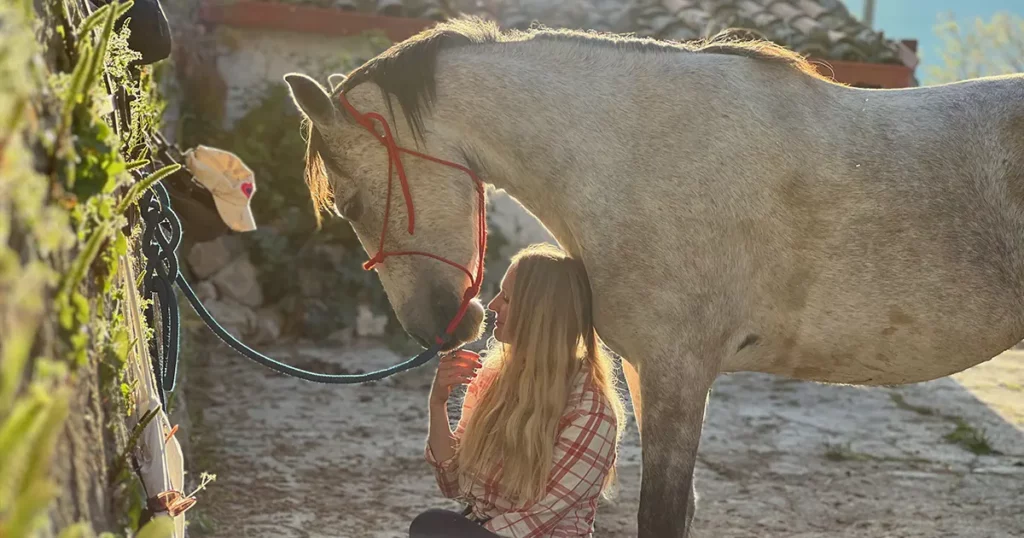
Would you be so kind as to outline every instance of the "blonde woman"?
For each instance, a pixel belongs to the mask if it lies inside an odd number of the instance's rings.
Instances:
[[[591,537],[599,498],[610,491],[624,418],[623,405],[615,388],[612,359],[600,349],[593,324],[590,286],[583,265],[551,245],[534,245],[518,253],[504,276],[498,295],[487,305],[496,315],[493,337],[484,359],[466,350],[441,358],[429,399],[429,435],[424,455],[434,468],[441,494],[468,504],[462,513],[436,509],[421,513],[410,525],[411,538],[511,538]],[[469,383],[456,431],[451,432],[446,404],[452,387]]]

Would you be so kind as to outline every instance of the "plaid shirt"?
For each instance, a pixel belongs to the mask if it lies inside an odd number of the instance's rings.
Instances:
[[[502,496],[494,474],[473,479],[461,476],[454,456],[440,463],[434,458],[428,442],[425,451],[426,460],[433,466],[439,488],[445,497],[462,500],[469,505],[471,519],[484,522],[483,527],[496,534],[510,538],[591,538],[601,488],[616,459],[616,418],[612,409],[584,369],[577,377],[576,384],[560,422],[546,494],[539,501],[517,504]],[[468,386],[459,423],[454,434],[457,443],[461,437],[467,420],[480,396],[494,380],[494,371],[486,368]]]

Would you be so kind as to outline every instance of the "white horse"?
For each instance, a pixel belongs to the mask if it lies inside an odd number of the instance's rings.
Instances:
[[[499,32],[492,24],[466,19],[443,23],[394,47],[357,69],[330,92],[300,73],[285,76],[295,102],[310,123],[306,178],[317,208],[334,209],[349,221],[369,254],[377,251],[386,200],[389,160],[384,144],[355,120],[372,111],[386,116],[399,144],[466,167],[487,183],[512,195],[543,223],[564,248],[584,262],[591,279],[599,334],[623,358],[638,420],[643,424],[643,473],[638,525],[641,538],[687,537],[695,509],[693,474],[709,388],[721,372],[754,371],[828,383],[883,385],[919,382],[952,374],[992,358],[1024,338],[1024,76],[995,77],[939,86],[896,90],[856,89],[825,80],[803,58],[770,43],[733,41],[729,35],[688,45],[570,31]],[[477,194],[470,176],[452,167],[404,153],[411,202],[407,207],[396,185],[384,248],[434,253],[473,267],[477,258]],[[436,260],[416,256],[388,258],[375,268],[405,330],[426,344],[443,332],[471,283],[469,275]],[[475,300],[454,333],[451,347],[480,337],[484,309]],[[405,229],[411,215],[417,220],[415,234]],[[406,121],[395,121],[395,100]]]

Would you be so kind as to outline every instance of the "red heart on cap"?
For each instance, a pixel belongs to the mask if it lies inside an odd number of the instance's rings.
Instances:
[[[252,182],[246,182],[242,183],[240,187],[242,192],[247,198],[251,198],[252,193],[254,189]]]

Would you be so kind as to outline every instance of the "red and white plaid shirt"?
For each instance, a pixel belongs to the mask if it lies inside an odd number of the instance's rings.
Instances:
[[[434,458],[428,442],[425,451],[426,460],[433,466],[439,487],[444,497],[462,500],[471,508],[470,518],[484,523],[485,528],[498,535],[510,538],[591,538],[601,488],[616,459],[616,416],[604,396],[592,382],[585,367],[579,374],[560,422],[546,494],[536,502],[515,503],[503,496],[494,475],[472,478],[461,476],[454,457],[442,462]],[[466,423],[480,397],[494,380],[494,369],[483,368],[468,386],[459,422],[454,435],[457,441],[461,438]]]

